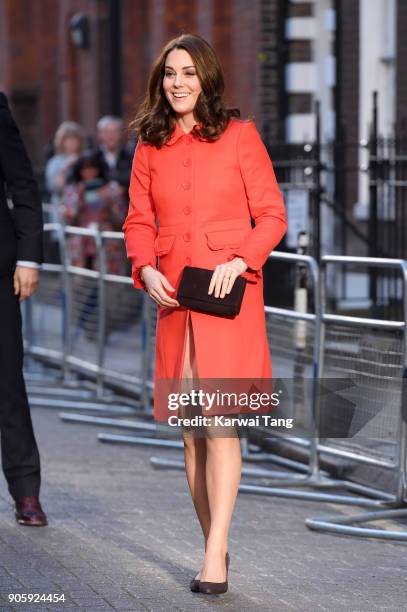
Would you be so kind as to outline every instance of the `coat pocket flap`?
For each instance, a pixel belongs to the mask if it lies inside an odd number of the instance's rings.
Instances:
[[[168,253],[172,247],[173,243],[175,239],[175,235],[170,235],[168,236],[156,236],[154,244],[154,248],[156,255],[160,256]]]
[[[248,231],[244,229],[230,229],[228,230],[221,230],[207,231],[205,232],[207,239],[208,245],[210,248],[215,250],[227,247],[236,247],[240,246],[243,242],[248,233]]]

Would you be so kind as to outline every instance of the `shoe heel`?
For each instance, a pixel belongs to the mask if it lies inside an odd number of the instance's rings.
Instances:
[[[197,579],[192,579],[190,582],[190,588],[191,592],[199,592],[200,581]]]
[[[199,581],[199,592],[203,594],[213,595],[217,595],[222,594],[227,592],[228,588],[228,573],[230,561],[230,557],[228,551],[225,556],[226,574],[226,581],[221,583],[215,582],[211,582],[207,581],[205,582]]]

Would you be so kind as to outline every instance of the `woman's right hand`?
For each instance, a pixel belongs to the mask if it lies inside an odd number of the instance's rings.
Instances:
[[[167,294],[166,290],[171,291],[175,291],[175,289],[161,272],[149,265],[141,267],[140,277],[145,284],[149,295],[158,305],[166,307],[175,307],[180,305],[178,301]]]

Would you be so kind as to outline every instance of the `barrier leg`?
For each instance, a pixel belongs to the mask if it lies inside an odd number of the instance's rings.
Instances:
[[[351,516],[345,516],[341,515],[321,518],[312,518],[306,519],[305,523],[308,528],[312,530],[339,534],[390,540],[407,541],[407,529],[402,529],[398,530],[390,529],[362,527],[357,527],[351,523],[359,524],[377,520],[387,520],[397,518],[407,518],[407,507],[398,509],[391,509],[380,511],[375,511],[363,513]]]

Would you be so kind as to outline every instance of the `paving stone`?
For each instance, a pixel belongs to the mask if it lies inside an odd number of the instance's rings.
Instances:
[[[99,427],[60,422],[57,410],[36,408],[31,411],[43,462],[41,500],[49,519],[49,527],[35,529],[17,525],[4,479],[0,483],[0,610],[85,610],[180,611],[292,612],[404,612],[407,571],[406,544],[338,536],[308,531],[304,523],[306,517],[340,513],[341,506],[272,497],[241,495],[238,499],[230,534],[230,591],[222,597],[207,597],[189,592],[189,580],[199,568],[202,559],[203,543],[183,472],[152,470],[149,459],[152,454],[181,458],[181,453],[134,446],[101,444],[97,439]],[[65,593],[66,602],[57,604],[9,604],[8,593]]]

